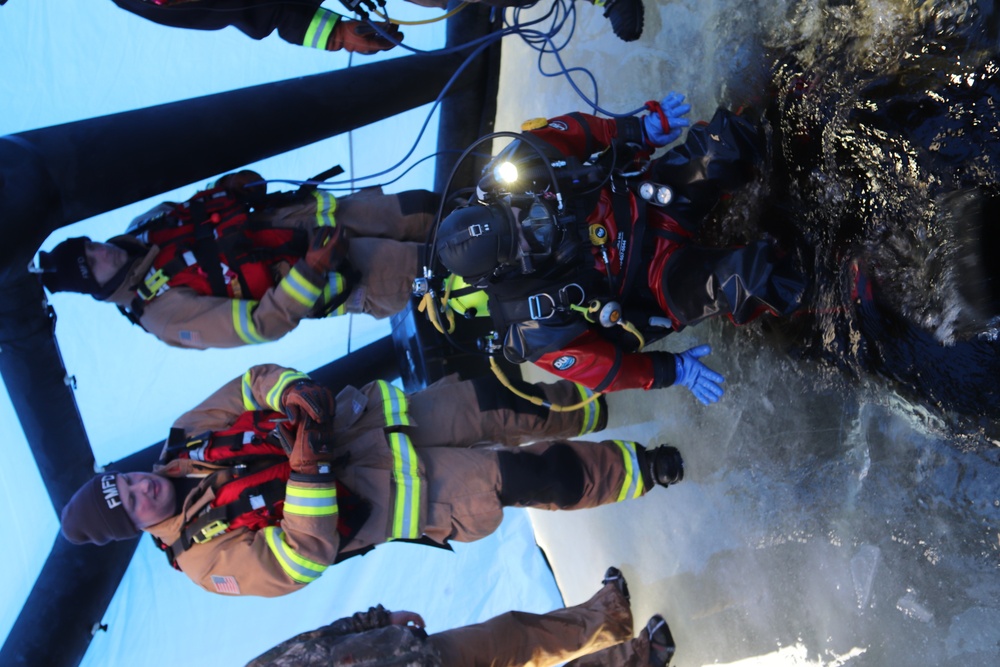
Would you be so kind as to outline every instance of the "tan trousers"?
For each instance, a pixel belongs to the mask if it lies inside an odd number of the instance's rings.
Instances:
[[[461,381],[457,375],[451,375],[408,397],[409,413],[416,426],[408,431],[416,448],[439,447],[464,447],[487,443],[492,444],[518,445],[537,440],[572,438],[603,430],[607,424],[608,412],[605,400],[601,398],[578,410],[561,412],[534,405],[512,393],[491,376],[469,381]],[[573,405],[592,392],[575,383],[563,380],[554,383],[532,385],[531,392],[555,405]]]
[[[336,215],[337,221],[349,230],[348,260],[353,268],[360,273],[360,278],[345,306],[348,312],[366,313],[378,318],[384,318],[403,310],[409,302],[414,278],[421,274],[420,260],[427,237],[434,220],[434,214],[422,213],[403,215],[397,197],[393,195],[383,195],[380,188],[371,188],[338,200]]]
[[[471,542],[484,537],[495,531],[503,519],[503,505],[500,499],[501,477],[496,449],[431,447],[419,450],[419,455],[426,468],[428,507],[425,534],[435,541]],[[576,504],[566,507],[537,503],[529,506],[539,509],[552,510],[574,510],[595,507],[624,500],[622,489],[633,489],[636,495],[643,495],[648,491],[639,479],[636,487],[635,470],[625,456],[619,443],[612,441],[594,442],[571,441],[558,443],[570,446],[582,462],[584,476],[583,495]],[[525,453],[540,454],[559,441],[547,441],[524,446],[518,449]]]
[[[642,638],[632,639],[632,617],[628,603],[615,587],[609,583],[584,604],[539,615],[522,612],[508,612],[485,622],[431,635],[429,640],[441,657],[443,667],[545,667],[571,660],[572,667],[638,667],[648,665],[648,640]]]
[[[346,229],[349,242],[347,259],[360,277],[344,307],[349,312],[366,313],[378,318],[387,317],[404,309],[409,301],[413,279],[421,272],[420,259],[427,235],[433,224],[434,215],[424,212],[403,215],[398,196],[382,194],[381,188],[370,188],[342,198],[338,197],[334,216],[338,225]],[[301,202],[256,214],[256,219],[279,225],[288,220],[316,217],[316,204],[312,198],[303,198]]]

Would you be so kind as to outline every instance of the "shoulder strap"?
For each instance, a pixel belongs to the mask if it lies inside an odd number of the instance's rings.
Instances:
[[[617,288],[618,297],[623,297],[631,294],[635,279],[641,265],[646,224],[646,202],[640,197],[629,197],[630,190],[623,185],[612,193],[612,208],[614,217],[619,233],[626,230],[631,231],[630,247],[626,248],[627,258],[625,265],[625,274]],[[635,199],[638,217],[633,221],[631,214],[630,199]]]
[[[197,543],[205,543],[227,531],[231,523],[240,516],[265,506],[271,507],[285,498],[285,482],[281,479],[273,479],[254,487],[244,490],[237,500],[222,506],[208,509],[191,521],[185,526],[179,539],[165,549],[170,560],[174,562],[179,555]]]

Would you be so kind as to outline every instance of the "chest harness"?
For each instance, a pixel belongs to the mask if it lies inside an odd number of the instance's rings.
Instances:
[[[286,418],[282,413],[270,411],[249,411],[242,414],[228,429],[187,437],[182,429],[171,429],[166,448],[165,460],[185,459],[227,466],[211,474],[204,486],[214,488],[215,498],[183,527],[180,538],[169,545],[154,537],[157,544],[166,554],[173,567],[177,568],[177,557],[195,544],[205,543],[223,534],[239,528],[246,528],[253,531],[279,524],[283,518],[285,490],[291,471],[287,456],[276,434],[275,427]],[[346,537],[354,529],[346,523],[359,499],[338,482],[337,494],[340,511],[347,514],[337,529]]]
[[[250,207],[243,199],[223,189],[214,188],[202,192],[187,202],[172,205],[169,210],[145,223],[131,233],[139,240],[159,247],[159,251],[146,275],[136,288],[136,295],[125,312],[134,323],[140,319],[146,303],[173,287],[188,286],[200,295],[258,300],[278,282],[273,266],[280,262],[294,263],[306,251],[307,235],[303,230],[269,227],[252,223],[249,219]]]

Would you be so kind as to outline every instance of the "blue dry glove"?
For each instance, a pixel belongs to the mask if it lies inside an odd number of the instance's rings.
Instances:
[[[643,118],[643,129],[647,142],[654,147],[662,147],[677,140],[681,134],[681,129],[690,125],[690,121],[682,116],[688,114],[691,108],[689,104],[683,104],[685,96],[671,90],[658,105],[654,102],[647,102],[646,107],[652,112]],[[664,118],[667,122],[664,128]]]
[[[676,372],[675,384],[688,388],[700,402],[707,405],[717,402],[725,391],[719,384],[725,381],[724,377],[710,369],[697,359],[711,353],[710,345],[702,345],[690,349],[684,352],[675,354]]]

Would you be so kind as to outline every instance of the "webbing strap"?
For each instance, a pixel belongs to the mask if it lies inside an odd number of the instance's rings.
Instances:
[[[168,547],[168,557],[173,561],[177,556],[190,548],[196,543],[203,543],[225,532],[235,519],[262,506],[272,507],[278,502],[284,500],[286,482],[281,478],[268,481],[260,485],[244,490],[238,499],[225,505],[209,509],[198,516],[185,526],[179,539]]]
[[[632,236],[625,260],[625,277],[617,287],[619,297],[624,298],[630,294],[642,261],[642,250],[646,226],[646,202],[640,197],[628,197],[628,188],[620,188],[618,192],[612,193],[612,208],[615,221],[620,234],[622,229],[631,229]],[[637,211],[637,218],[632,221],[630,202],[633,198],[636,203]]]

